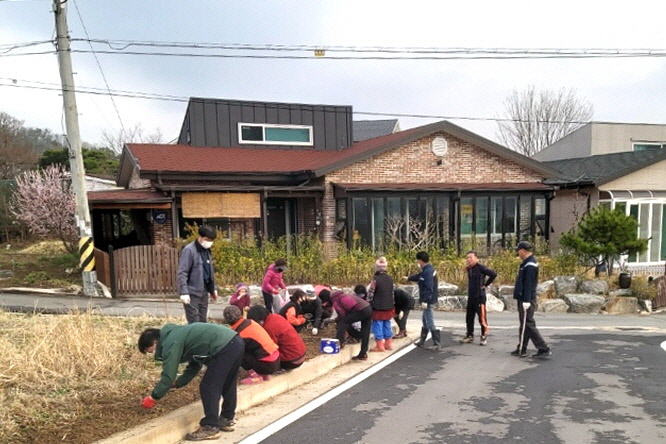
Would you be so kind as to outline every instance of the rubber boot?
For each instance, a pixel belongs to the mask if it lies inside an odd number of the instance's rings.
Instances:
[[[384,345],[384,341],[383,339],[381,340],[376,340],[376,347],[369,350],[371,352],[385,352],[386,350]]]
[[[393,350],[393,346],[392,343],[393,339],[392,338],[388,338],[386,339],[385,340],[385,349],[388,350]]]
[[[423,327],[421,329],[421,334],[420,339],[414,344],[418,347],[423,347],[425,343],[427,335],[429,331],[427,328]]]
[[[430,349],[428,350],[439,351],[441,348],[441,334],[440,330],[434,330],[431,332],[432,336],[433,345],[426,348]]]

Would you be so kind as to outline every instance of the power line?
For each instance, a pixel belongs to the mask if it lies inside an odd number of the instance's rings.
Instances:
[[[393,113],[366,111],[354,111],[354,114],[360,115],[390,117],[401,117],[426,119],[449,120],[482,121],[507,122],[557,123],[566,123],[585,124],[590,121],[558,120],[550,120],[546,121],[536,120],[515,119],[494,117],[480,117],[426,114]],[[177,102],[189,102],[190,97],[149,93],[126,91],[114,91],[110,93],[101,88],[78,86],[76,90],[77,93],[97,95],[107,95],[112,94],[118,97]],[[62,89],[55,86],[48,86],[54,84],[46,82],[24,81],[37,84],[37,86],[0,83],[0,86],[23,88],[53,91],[61,91]],[[0,78],[0,80],[5,80],[9,78]],[[19,81],[16,79],[10,79],[14,81]]]
[[[89,44],[93,55],[100,72],[105,85],[114,108],[122,130],[123,134],[127,133],[126,132],[122,119],[113,95],[110,88],[105,74],[102,68],[100,61],[95,52],[92,44],[85,24],[83,20],[76,0],[73,0],[74,6]]]

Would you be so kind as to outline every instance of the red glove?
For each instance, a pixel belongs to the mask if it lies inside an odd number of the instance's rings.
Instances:
[[[156,400],[151,397],[153,396],[148,396],[144,398],[141,404],[141,406],[145,409],[149,409],[153,408],[156,404]]]

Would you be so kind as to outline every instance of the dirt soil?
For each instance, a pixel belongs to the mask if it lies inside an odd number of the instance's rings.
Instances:
[[[12,247],[8,250],[1,245],[0,247],[0,288],[5,287],[23,286],[37,288],[63,288],[70,289],[74,285],[80,285],[80,274],[77,270],[78,259],[74,256],[45,249],[46,253],[20,251]],[[7,277],[8,271],[11,276]]]

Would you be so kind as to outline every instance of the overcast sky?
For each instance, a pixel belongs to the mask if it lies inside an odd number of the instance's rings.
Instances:
[[[108,39],[264,44],[421,47],[522,48],[666,48],[663,20],[666,12],[665,1],[635,1],[631,2],[579,1],[540,2],[532,1],[445,2],[335,1],[185,1],[157,0],[106,1],[80,0],[76,1],[90,38]],[[273,60],[166,57],[99,54],[99,59],[111,89],[188,96],[341,105],[352,105],[355,111],[494,118],[503,112],[503,101],[513,89],[523,89],[530,85],[549,89],[572,88],[595,106],[595,121],[666,123],[666,60],[660,57],[611,59],[389,61]],[[0,0],[0,45],[53,38],[54,20],[49,0]],[[0,109],[22,120],[29,126],[45,127],[62,134],[62,100],[57,92],[0,86]],[[168,141],[176,137],[184,116],[186,103],[124,98],[115,99],[125,127],[141,123],[149,132],[158,127]],[[10,79],[58,83],[60,78],[55,54],[13,57],[0,56],[0,84]],[[98,143],[103,131],[117,131],[121,125],[108,96],[77,95],[83,140]],[[105,87],[100,72],[91,54],[72,54],[77,86]],[[451,120],[490,139],[496,139],[496,122]],[[72,38],[86,37],[72,0],[68,1],[68,17]],[[403,129],[433,121],[413,118],[399,118]],[[73,47],[89,49],[82,41]],[[33,50],[52,49],[44,45]],[[369,119],[358,114],[355,119]]]

